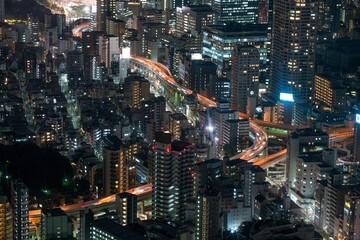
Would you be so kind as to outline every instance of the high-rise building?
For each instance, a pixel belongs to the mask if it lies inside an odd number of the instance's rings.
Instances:
[[[10,202],[9,202],[7,197],[5,196],[0,196],[0,239],[13,239],[13,214]]]
[[[99,31],[106,31],[106,21],[107,17],[111,17],[111,10],[115,10],[115,1],[113,0],[96,0],[96,30]]]
[[[100,62],[104,64],[106,68],[111,68],[113,62],[118,62],[119,60],[120,55],[119,46],[119,37],[112,36],[106,35],[101,35],[103,36],[99,36],[98,45],[99,50],[98,50],[100,58]]]
[[[11,197],[12,197],[11,201],[13,210],[14,222],[13,232],[13,236],[15,240],[22,240],[29,239],[29,192],[27,186],[19,179],[12,181],[11,188]]]
[[[120,193],[126,191],[129,187],[129,168],[131,159],[133,155],[138,153],[138,144],[132,141],[126,142],[121,141],[117,136],[109,135],[104,138],[103,159],[104,157],[103,176],[103,192],[105,197],[112,194]]]
[[[216,25],[211,25],[203,27],[202,33],[203,37],[202,47],[202,54],[209,57],[214,63],[218,65],[218,71],[225,75],[227,71],[230,71],[233,50],[236,45],[241,45],[245,46],[252,45],[258,49],[260,56],[260,71],[269,74],[268,63],[269,63],[268,52],[270,52],[270,39],[267,34],[267,24],[243,24],[232,22],[229,23]]]
[[[269,14],[269,0],[259,0],[258,3],[258,24],[268,24]]]
[[[305,155],[317,152],[321,153],[325,149],[329,148],[329,138],[328,134],[327,134],[322,131],[318,129],[312,129],[308,128],[310,129],[305,129],[297,130],[291,133],[288,138],[287,145],[287,154],[286,158],[287,164],[287,168],[286,173],[289,187],[294,189],[296,182],[297,162],[298,156]]]
[[[190,88],[192,90],[203,95],[208,96],[211,90],[210,87],[210,79],[216,77],[216,71],[217,65],[210,61],[198,60],[192,60],[190,63],[189,75],[189,79],[185,79],[185,80],[184,84]]]
[[[172,139],[175,140],[180,140],[182,135],[182,130],[189,126],[187,117],[184,114],[180,113],[174,113],[169,116],[169,124],[168,129],[172,136]]]
[[[75,239],[71,236],[73,236],[73,225],[71,220],[61,208],[55,208],[53,209],[44,209],[42,210],[41,221],[41,239]]]
[[[353,157],[354,155],[354,160],[355,162],[359,162],[360,160],[360,113],[356,113],[355,118],[354,135],[354,152]]]
[[[270,83],[270,92],[271,98],[276,102],[279,98],[281,93],[286,93],[293,94],[294,98],[297,102],[310,102],[312,97],[312,85],[314,74],[314,64],[315,31],[315,15],[311,1],[307,0],[303,1],[293,0],[274,0],[272,52],[272,77]]]
[[[259,75],[260,55],[258,49],[253,46],[245,46],[238,45],[234,49],[232,58],[230,92],[231,90],[231,97],[230,108],[237,111],[245,113],[249,112],[250,109],[247,109],[248,103],[248,97],[257,97],[259,93]]]
[[[155,133],[155,132],[164,130],[164,125],[166,105],[166,101],[165,97],[161,96],[150,99],[150,100],[146,101],[142,101],[141,103],[142,105],[141,109],[142,115],[142,132],[143,132],[146,139],[150,142],[154,139]]]
[[[203,193],[199,193],[196,198],[195,222],[195,240],[216,240],[222,238],[222,233],[223,227],[222,229],[223,222],[221,212],[221,195],[219,191],[211,188],[207,188]]]
[[[212,0],[211,5],[215,11],[216,21],[219,22],[229,22],[234,21],[240,23],[245,23],[256,24],[258,20],[258,0],[243,1],[237,0],[226,1],[224,0]]]
[[[341,12],[343,8],[343,3],[338,0],[319,0],[315,2],[317,20],[317,24],[316,28],[319,36],[319,40],[330,40],[334,38],[338,35],[340,29],[341,19]]]
[[[123,226],[125,226],[132,223],[135,223],[137,219],[137,196],[133,194],[125,192],[121,193],[116,195],[116,211],[119,218],[119,224]]]
[[[89,239],[106,240],[121,240],[126,239],[140,240],[144,240],[148,239],[142,234],[130,228],[123,226],[120,225],[114,221],[109,218],[102,218],[95,220],[93,226],[91,230],[91,238]]]
[[[324,191],[324,196],[325,212],[324,210],[325,220],[324,229],[326,233],[333,237],[337,237],[341,230],[342,230],[339,225],[339,218],[342,218],[344,211],[345,194],[347,193],[345,185],[349,183],[350,174],[347,172],[342,172],[336,169],[335,168],[327,178],[327,182]]]
[[[355,190],[347,192],[344,199],[344,211],[343,226],[343,230],[341,231],[342,239],[348,239],[355,240],[360,234],[360,217],[356,217],[360,215],[360,192]]]
[[[346,104],[346,87],[342,86],[342,82],[340,79],[330,76],[322,75],[317,73],[314,78],[313,91],[313,103],[317,105],[317,107],[322,109],[326,111],[339,111],[341,112],[345,110]]]
[[[91,239],[91,229],[93,225],[94,219],[94,214],[91,209],[85,209],[80,211],[79,230],[79,234],[78,239],[83,240],[87,240]]]
[[[150,96],[150,82],[143,77],[135,75],[132,75],[125,78],[124,88],[125,96],[128,102],[127,105],[128,106],[132,108],[140,109],[141,105],[141,101],[145,100],[145,101],[149,100]]]
[[[51,28],[55,28],[58,35],[59,35],[63,34],[66,26],[66,15],[64,14],[46,14],[45,17],[45,29]]]
[[[224,144],[228,144],[234,151],[235,152],[242,152],[247,148],[249,147],[249,120],[247,119],[233,119],[231,120],[226,120],[223,127],[224,131],[223,136],[224,134]]]
[[[5,20],[5,0],[0,0],[0,22],[4,22]]]
[[[69,84],[71,86],[77,86],[82,79],[83,81],[84,75],[84,55],[79,51],[75,50],[67,53],[67,69]]]
[[[171,133],[156,132],[154,148],[152,186],[153,190],[152,203],[152,217],[155,219],[165,219],[176,220],[181,222],[185,220],[186,202],[192,198],[193,188],[192,168],[196,158],[193,145],[189,143],[178,141],[171,141]]]
[[[196,33],[200,33],[202,27],[207,25],[214,24],[214,12],[209,5],[193,5],[189,6],[184,6],[176,8],[176,31],[181,34],[185,34],[193,35]]]
[[[203,192],[206,188],[211,182],[215,182],[221,178],[222,176],[223,169],[222,160],[218,159],[209,159],[202,162],[195,164],[193,168],[194,174],[194,187],[193,194],[194,198],[196,197],[198,193]]]

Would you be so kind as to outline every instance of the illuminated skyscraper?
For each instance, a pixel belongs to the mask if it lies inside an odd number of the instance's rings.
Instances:
[[[11,198],[12,203],[14,218],[14,224],[13,235],[15,240],[22,240],[29,239],[29,195],[27,186],[20,180],[14,180],[12,183],[11,194],[12,200]]]
[[[153,183],[152,212],[152,217],[155,219],[167,219],[181,221],[185,221],[186,202],[193,197],[193,185],[192,168],[195,161],[195,153],[192,144],[186,142],[176,141],[171,142],[171,134],[169,133],[157,132],[155,136],[154,154],[153,163],[153,174],[152,179]]]
[[[309,102],[311,99],[312,85],[314,74],[314,56],[315,34],[315,16],[311,2],[308,0],[303,1],[295,0],[274,0],[273,26],[272,69],[272,76],[270,84],[271,99],[278,100],[281,92],[292,93],[296,101],[302,101]]]
[[[104,139],[103,158],[104,156],[103,179],[103,190],[105,197],[112,194],[121,193],[125,191],[129,188],[129,164],[131,159],[133,155],[138,153],[138,146],[136,142],[122,142],[117,136],[109,135]]]
[[[0,239],[13,239],[13,218],[11,206],[6,196],[0,196]]]
[[[259,86],[259,75],[260,55],[258,49],[253,46],[243,46],[239,45],[234,48],[232,60],[231,87],[231,99],[230,104],[231,109],[239,111],[245,113],[247,112],[247,105],[248,97],[254,97],[258,96]]]
[[[212,0],[211,5],[215,13],[216,18],[218,22],[227,22],[234,21],[240,23],[249,23],[253,24],[257,23],[258,19],[258,0],[249,0],[245,1],[237,0]]]

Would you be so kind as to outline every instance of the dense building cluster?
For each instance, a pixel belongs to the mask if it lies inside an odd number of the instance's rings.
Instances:
[[[148,239],[171,240],[266,239],[322,239],[355,240],[360,236],[360,6],[359,1],[323,0],[185,0],[147,0],[42,1],[28,0],[0,0],[0,239]],[[54,151],[62,157],[67,165],[63,167],[44,151],[34,156],[55,161],[46,166],[35,166],[40,171],[26,172],[26,167],[35,163],[30,152],[28,156],[7,150],[12,146]],[[57,165],[61,182],[51,183],[42,173]],[[31,5],[45,10],[40,16],[33,10],[11,12],[19,7]],[[28,175],[42,183],[42,188],[35,187]],[[13,162],[25,164],[21,170]]]

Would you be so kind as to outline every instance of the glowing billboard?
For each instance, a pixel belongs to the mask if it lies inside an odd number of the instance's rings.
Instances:
[[[280,100],[284,101],[293,102],[294,102],[293,94],[289,93],[280,93]]]
[[[356,114],[356,123],[360,124],[360,114]]]

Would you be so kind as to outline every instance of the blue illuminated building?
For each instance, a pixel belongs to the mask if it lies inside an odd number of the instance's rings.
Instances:
[[[247,1],[241,0],[212,0],[212,6],[216,17],[218,22],[227,22],[234,21],[240,23],[249,23],[253,24],[257,23],[258,19],[258,7],[259,5],[258,0],[245,0]]]
[[[218,71],[223,72],[223,75],[226,75],[226,71],[230,69],[232,53],[235,45],[244,45],[242,46],[250,45],[254,46],[259,50],[261,63],[260,72],[268,71],[268,53],[270,49],[270,40],[267,35],[267,25],[253,24],[241,24],[234,22],[229,23],[205,26],[203,29],[203,34],[202,53],[207,56],[218,65]]]

